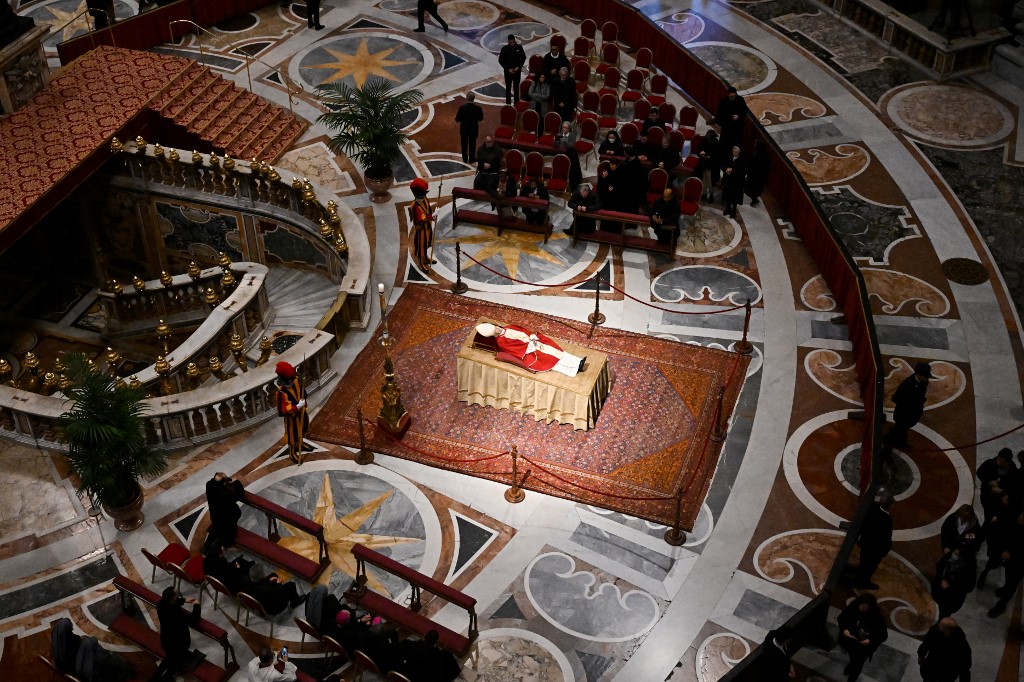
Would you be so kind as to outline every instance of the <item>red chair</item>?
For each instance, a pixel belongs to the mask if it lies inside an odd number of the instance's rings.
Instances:
[[[543,180],[544,174],[544,157],[540,152],[532,151],[526,156],[525,169],[525,175],[524,180],[528,180],[532,178]]]
[[[689,129],[695,131],[698,118],[698,112],[694,107],[686,106],[679,113],[678,127],[682,129]]]
[[[575,66],[581,63],[589,63],[589,59],[592,48],[592,44],[589,39],[581,35],[574,39],[573,46],[573,54],[570,58],[571,63]]]
[[[214,600],[214,609],[220,608],[218,603],[219,597],[222,594],[231,599],[235,599],[235,595],[231,591],[226,585],[216,578],[212,576],[206,576],[206,585],[212,589]],[[240,604],[236,611],[235,619],[237,622],[240,608]]]
[[[239,592],[237,596],[242,606],[246,607],[247,613],[245,624],[248,627],[250,615],[254,613],[270,623],[270,631],[269,638],[273,639],[274,620],[269,615],[261,603],[256,598],[249,594],[244,592]]]
[[[691,141],[689,156],[682,160],[680,167],[682,171],[692,175],[695,170],[699,160],[698,156],[701,142],[703,141],[703,136],[699,135],[695,135]]]
[[[557,46],[561,53],[565,53],[567,45],[567,40],[565,36],[560,34],[554,34],[550,39],[550,47],[553,48]]]
[[[599,109],[600,97],[596,91],[588,90],[582,94],[581,103],[581,110],[577,115],[577,120],[581,122],[588,119],[597,120],[599,115]]]
[[[650,73],[653,69],[652,63],[653,61],[653,53],[648,47],[641,47],[636,54],[636,61],[635,68],[641,72],[645,78],[649,77]]]
[[[584,61],[576,62],[573,67],[573,77],[576,82],[576,87],[577,93],[581,95],[588,90],[591,74],[591,68],[589,62],[585,60]]]
[[[616,128],[618,124],[617,112],[618,108],[618,100],[616,96],[612,94],[606,94],[600,97],[598,113],[598,123],[599,127],[605,129]]]
[[[519,132],[515,135],[515,140],[521,142],[533,143],[537,141],[537,133],[540,123],[540,115],[535,109],[529,109],[522,113],[521,126]]]
[[[658,168],[653,168],[648,175],[648,184],[646,196],[648,205],[652,204],[660,198],[668,184],[668,174],[664,169]]]
[[[313,639],[317,641],[323,641],[320,634],[313,625],[303,618],[297,617],[293,620],[302,634],[300,645],[304,644],[305,636],[309,635]]]
[[[529,56],[528,67],[529,73],[535,76],[543,70],[543,55],[537,54]]]
[[[664,128],[668,129],[672,127],[675,121],[676,115],[676,109],[675,105],[667,102],[664,102],[658,106],[659,118]]]
[[[582,158],[591,153],[596,149],[597,145],[598,127],[596,119],[588,119],[580,121],[580,129],[579,138],[574,146],[576,152]]]
[[[618,34],[619,30],[617,24],[611,21],[607,21],[601,26],[602,42],[602,49],[605,45],[617,43],[618,39]]]
[[[679,203],[680,213],[682,217],[692,217],[700,214],[700,200],[703,193],[703,185],[701,180],[695,177],[686,178],[683,188],[683,196]]]
[[[559,192],[567,201],[569,194],[569,173],[571,165],[568,156],[562,154],[558,154],[553,158],[551,169],[551,176],[546,185],[549,192]]]
[[[524,158],[522,152],[516,149],[511,149],[506,152],[504,158],[505,166],[507,173],[513,177],[517,183],[521,181],[524,167]]]
[[[520,82],[520,95],[519,100],[514,104],[516,111],[520,114],[530,108],[533,103],[529,96],[529,90],[533,82],[532,78],[527,77]]]
[[[347,650],[335,639],[328,635],[324,635],[321,640],[328,650],[328,661],[335,654],[341,656],[346,660],[352,660]]]
[[[512,139],[515,134],[518,115],[516,107],[512,105],[503,105],[500,111],[499,118],[499,125],[494,132],[494,137],[498,139]]]
[[[168,565],[171,572],[176,577],[176,583],[175,588],[179,589],[182,581],[186,582],[198,588],[198,597],[200,605],[202,604],[203,594],[203,588],[206,578],[202,563],[202,558],[199,554],[191,557],[183,564],[169,563]]]
[[[649,116],[652,107],[649,101],[645,99],[639,99],[634,105],[634,116],[633,114],[634,121],[641,125],[644,120]]]
[[[642,72],[637,69],[631,69],[627,74],[626,79],[625,92],[622,93],[621,98],[622,102],[628,102],[634,104],[643,98],[642,88],[644,80],[644,76]]]
[[[619,47],[614,43],[605,42],[602,46],[600,50],[601,58],[595,69],[597,74],[603,77],[608,70],[612,68],[617,68],[619,63],[620,51]]]
[[[659,106],[666,101],[667,96],[668,78],[662,74],[656,74],[651,77],[649,85],[649,93],[647,98],[653,106]]]
[[[158,567],[164,572],[171,573],[169,566],[170,563],[181,564],[187,561],[190,555],[189,549],[179,543],[170,543],[159,554],[153,555],[148,549],[142,548],[141,550],[143,554],[151,564],[153,568],[151,578],[151,582],[155,582],[155,572]]]
[[[351,652],[352,656],[351,660],[357,673],[357,677],[355,679],[361,682],[365,679],[365,674],[368,673],[376,677],[373,679],[383,679],[383,675],[374,661],[366,654],[357,649]]]
[[[669,132],[670,142],[670,148],[677,153],[681,153],[685,139],[684,133],[679,130],[673,130]]]
[[[603,86],[598,91],[599,97],[608,94],[618,97],[619,93],[619,89],[621,82],[621,72],[616,68],[612,67],[605,72]]]
[[[624,146],[629,145],[635,145],[640,137],[640,128],[635,123],[629,122],[620,127],[619,136]]]
[[[549,111],[545,116],[543,120],[543,130],[537,141],[538,144],[549,146],[553,146],[555,142],[555,138],[560,131],[562,123],[560,115],[554,111]]]
[[[588,39],[592,44],[596,41],[597,25],[593,19],[583,19],[580,25],[580,35]]]
[[[649,129],[647,135],[649,145],[654,146],[660,146],[664,135],[664,130],[658,126],[654,126]]]

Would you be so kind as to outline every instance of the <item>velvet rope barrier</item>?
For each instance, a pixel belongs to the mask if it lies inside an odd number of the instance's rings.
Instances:
[[[973,448],[997,440],[1024,428],[1024,423],[1019,425],[1002,433],[971,444],[957,446],[953,446],[946,448],[910,449],[902,450],[905,452],[947,452]]]
[[[510,454],[510,451],[501,452],[494,455],[474,459],[454,458],[446,457],[427,452],[414,447],[394,437],[393,435],[382,429],[375,423],[367,419],[363,419],[365,423],[370,425],[393,442],[413,452],[432,459],[457,463],[475,463],[487,461],[499,458]]]
[[[670,309],[658,306],[635,297],[618,288],[609,282],[609,287],[620,293],[625,297],[642,304],[664,312],[686,315],[707,315],[731,312],[743,308],[745,308],[746,304],[737,305],[729,308],[710,311],[686,311]]]
[[[673,496],[641,497],[619,495],[607,492],[596,490],[567,479],[549,470],[542,465],[524,455],[519,455],[523,460],[536,467],[541,471],[564,483],[581,489],[594,494],[621,499],[644,501],[669,501],[677,499]]]

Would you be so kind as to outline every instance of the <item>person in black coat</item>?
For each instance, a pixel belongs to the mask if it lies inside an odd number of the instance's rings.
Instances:
[[[722,165],[723,183],[723,215],[735,218],[738,205],[742,204],[743,191],[745,183],[746,169],[745,160],[741,157],[739,146],[733,146],[730,158]]]
[[[860,548],[860,562],[857,573],[856,586],[863,589],[878,589],[878,585],[871,581],[871,577],[884,557],[888,554],[892,546],[893,523],[889,513],[893,500],[890,493],[883,491],[876,498],[870,507],[862,526],[858,541]]]
[[[438,646],[439,636],[437,630],[429,630],[421,641],[410,637],[396,645],[395,651],[398,662],[394,668],[414,682],[451,682],[459,676],[461,667],[454,655]]]
[[[852,682],[858,678],[866,662],[888,637],[887,627],[874,595],[865,592],[849,603],[838,616],[839,637],[838,644],[849,655],[850,661],[843,672],[848,675],[848,682]]]
[[[650,225],[656,233],[658,242],[666,245],[671,244],[672,238],[678,229],[678,224],[680,215],[679,204],[675,197],[672,188],[666,187],[663,192],[662,197],[652,203],[649,212]]]
[[[999,555],[1001,562],[1005,569],[1004,585],[995,591],[1000,600],[989,610],[987,615],[991,618],[997,617],[1005,612],[1007,606],[1016,593],[1024,575],[1024,511],[1018,511],[1005,529],[1003,552]]]
[[[918,650],[918,661],[923,682],[970,682],[970,670],[972,666],[972,654],[970,646],[963,631],[954,619],[948,617],[942,619],[935,625],[930,628]]]
[[[223,544],[219,540],[215,540],[204,548],[203,569],[205,575],[215,578],[234,594],[240,591],[246,591],[250,584],[250,572],[256,562],[245,559],[241,555],[232,560],[227,559]]]
[[[707,131],[700,145],[696,155],[698,159],[693,175],[701,179],[705,192],[703,199],[710,203],[714,201],[714,187],[718,185],[721,179],[719,138],[717,132],[712,128]]]
[[[571,196],[567,204],[571,210],[578,210],[581,212],[590,212],[598,210],[602,207],[599,197],[592,190],[590,184],[581,184]],[[590,218],[576,217],[574,220],[575,228],[578,233],[584,233],[593,232],[596,227],[596,221]]]
[[[290,581],[282,583],[276,573],[271,573],[260,580],[250,584],[247,593],[256,598],[264,608],[268,615],[274,616],[280,614],[287,608],[294,608],[305,602],[305,597],[298,594],[298,589],[294,582]]]
[[[575,79],[571,77],[569,67],[561,67],[556,78],[551,80],[551,102],[554,109],[560,116],[562,123],[570,122],[574,119],[578,98]]]
[[[307,18],[307,27],[318,31],[325,28],[320,22],[320,0],[306,0]]]
[[[961,547],[955,547],[950,553],[942,556],[936,566],[935,576],[931,586],[931,593],[939,610],[939,617],[943,618],[954,614],[962,607],[968,593],[973,590],[975,585],[976,563],[973,553],[967,552]]]
[[[200,605],[194,598],[185,599],[176,592],[173,587],[168,587],[163,592],[157,606],[159,625],[160,643],[164,653],[164,657],[152,680],[171,680],[187,660],[191,647],[190,627],[197,625],[201,619]],[[192,604],[191,612],[184,611],[184,604]]]
[[[790,660],[796,649],[793,645],[793,632],[786,626],[782,626],[774,630],[768,632],[761,646],[756,679],[760,682],[782,682],[787,681],[795,675]]]
[[[666,135],[662,139],[657,158],[652,158],[651,161],[659,168],[666,170],[670,176],[681,161],[680,153],[671,147],[671,138]]]
[[[521,192],[521,196],[527,198],[549,201],[549,193],[544,184],[537,178],[530,178],[523,186]],[[524,208],[527,222],[538,225],[543,225],[547,215],[547,210],[539,208]]]
[[[766,145],[759,139],[754,142],[754,152],[747,169],[745,193],[751,199],[750,205],[755,206],[760,202],[759,198],[763,192],[769,169],[770,159]]]
[[[884,442],[883,453],[887,456],[891,456],[892,448],[906,446],[908,432],[920,419],[923,414],[928,386],[928,382],[931,377],[930,366],[928,362],[917,362],[914,369],[914,374],[903,380],[892,396],[892,400],[895,405],[893,413],[894,426],[890,430]]]
[[[455,121],[459,124],[460,132],[462,161],[468,163],[476,163],[476,142],[479,130],[479,124],[484,118],[483,109],[475,103],[475,93],[469,91],[466,95],[466,103],[460,106],[456,114]]]
[[[946,518],[943,523],[940,530],[940,539],[943,556],[949,555],[953,549],[960,547],[972,555],[976,554],[984,539],[984,534],[979,521],[971,505],[964,504]]]
[[[562,68],[571,69],[571,64],[569,60],[561,51],[557,45],[552,45],[549,53],[544,55],[543,60],[543,71],[547,76],[547,80],[552,83],[558,79],[558,74]]]
[[[1007,491],[1001,490],[985,507],[986,520],[983,527],[983,531],[986,544],[987,561],[977,580],[977,588],[984,588],[986,579],[990,571],[1003,566],[1005,561],[1009,556],[1009,548],[1012,541],[1013,527],[1016,515],[1014,505],[1011,497]],[[987,484],[991,487],[996,487],[997,483],[993,481]]]
[[[748,111],[745,101],[737,92],[735,87],[729,87],[726,95],[720,100],[714,120],[719,126],[721,131],[720,136],[725,154],[732,146],[739,145],[742,141],[742,134],[744,122]]]
[[[604,155],[622,157],[624,156],[624,148],[616,130],[609,130],[600,144],[598,148],[598,156]]]
[[[639,213],[641,205],[646,205],[646,192],[648,181],[649,169],[639,157],[637,148],[627,145],[624,149],[626,160],[620,167],[621,175],[620,183],[624,191],[620,197],[621,206],[620,210],[631,213]]]
[[[429,13],[443,29],[447,34],[449,27],[445,21],[438,13],[438,6],[435,0],[418,0],[417,5],[417,16],[418,26],[413,32],[425,32],[424,17],[425,19],[425,13]]]
[[[982,486],[992,481],[999,481],[1004,488],[1009,487],[1011,480],[1016,478],[1018,471],[1017,467],[1013,460],[1013,454],[1011,448],[1002,448],[995,457],[985,460],[979,467],[976,474]]]
[[[606,210],[617,211],[622,211],[626,200],[622,198],[626,192],[622,169],[617,159],[612,158],[598,170],[597,192],[601,206]],[[622,223],[602,219],[601,230],[611,232],[622,232]]]
[[[237,526],[241,513],[238,503],[244,496],[244,489],[240,482],[232,479],[223,472],[217,472],[214,476],[206,485],[206,496],[209,508],[210,520],[210,538],[207,542],[211,542],[214,537],[226,546],[234,544]]]
[[[506,93],[506,104],[512,104],[520,100],[520,88],[522,69],[526,62],[526,55],[522,46],[518,43],[514,34],[509,34],[506,45],[501,48],[498,60],[503,69]]]

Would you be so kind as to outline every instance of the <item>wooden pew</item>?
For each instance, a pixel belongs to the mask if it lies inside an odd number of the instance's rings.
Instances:
[[[160,641],[159,633],[144,623],[134,619],[129,615],[135,608],[127,598],[127,594],[154,606],[160,601],[160,595],[146,587],[123,576],[116,576],[113,584],[120,591],[123,613],[117,616],[109,626],[110,630],[131,641],[157,658],[162,659],[164,654]],[[191,628],[201,634],[212,639],[224,648],[224,668],[220,667],[205,658],[195,670],[185,673],[189,676],[201,682],[221,682],[229,678],[239,668],[233,648],[228,641],[227,631],[204,618]]]
[[[550,201],[523,197],[505,197],[493,196],[484,190],[456,187],[453,191],[453,229],[462,222],[496,227],[499,235],[506,229],[542,234],[546,243],[551,235],[552,227],[550,220]],[[509,217],[502,216],[500,209],[506,206],[521,209],[536,209],[545,211],[543,224],[530,223],[516,215]],[[458,199],[493,203],[498,209],[494,212],[460,209],[458,205]]]
[[[359,543],[351,550],[357,561],[357,575],[345,596],[347,600],[381,617],[399,627],[421,637],[431,630],[436,630],[439,635],[439,645],[460,657],[465,655],[478,634],[475,599],[430,577],[413,570]],[[469,615],[468,637],[441,625],[418,613],[421,608],[421,591],[426,591],[466,610]],[[366,571],[367,562],[408,582],[412,589],[411,604],[406,607],[368,589]]]
[[[267,518],[267,539],[243,528],[238,528],[234,545],[259,556],[310,582],[315,580],[330,562],[327,545],[324,538],[322,525],[299,515],[261,496],[245,490],[242,502],[265,514]],[[316,538],[319,544],[319,557],[316,563],[277,544],[280,537],[278,530],[278,521],[282,521]]]
[[[625,226],[621,232],[602,230],[602,225],[598,223],[595,230],[591,232],[577,231],[577,218],[585,218],[600,221],[605,220],[626,223],[640,226],[643,234],[647,234],[647,229],[651,223],[646,215],[600,209],[598,210],[581,212],[574,210],[574,219],[570,231],[574,246],[578,240],[609,244],[626,248],[635,248],[674,255],[679,231],[677,226],[673,232],[671,244],[663,244],[656,239],[645,236],[633,235],[627,235]]]

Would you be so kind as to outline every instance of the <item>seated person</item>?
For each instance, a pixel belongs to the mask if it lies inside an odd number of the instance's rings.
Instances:
[[[482,336],[495,338],[500,350],[519,361],[514,364],[519,364],[530,371],[539,372],[552,370],[573,377],[583,370],[586,359],[574,356],[561,349],[555,341],[542,334],[534,334],[516,325],[508,325],[504,327],[488,323],[483,323],[476,326],[476,332]]]
[[[568,121],[563,121],[560,131],[555,137],[555,146],[560,152],[565,153],[568,149],[573,149],[576,142],[576,137],[572,129],[572,124]]]
[[[606,136],[599,146],[598,151],[599,155],[619,156],[620,157],[624,155],[624,150],[623,145],[616,130],[611,130],[606,133]]]
[[[248,682],[293,682],[297,679],[296,674],[297,670],[296,666],[288,661],[288,654],[283,653],[276,657],[274,653],[269,647],[263,647],[259,655],[247,665]]]
[[[211,542],[213,538],[218,538],[226,547],[234,544],[238,521],[242,515],[238,503],[243,498],[244,490],[241,482],[232,479],[223,472],[217,472],[214,476],[206,485],[206,494],[210,517],[210,529],[207,543]]]
[[[570,209],[582,212],[591,212],[601,209],[601,203],[596,193],[592,192],[589,184],[584,183],[580,185],[575,193],[571,196],[567,205]],[[596,221],[590,218],[576,217],[574,221],[577,232],[582,233],[594,232],[596,226]]]
[[[646,136],[652,127],[664,127],[659,118],[659,111],[656,107],[652,107],[647,118],[642,122],[641,132]]]
[[[521,196],[534,199],[540,199],[545,201],[549,201],[549,194],[543,183],[537,178],[530,178],[528,182],[522,189]],[[524,208],[527,222],[538,225],[543,225],[547,216],[547,210],[539,208]]]
[[[55,665],[60,672],[75,675],[77,658],[82,639],[78,634],[74,633],[72,621],[67,617],[58,619],[54,624],[51,633],[51,656]]]
[[[681,160],[680,153],[675,150],[671,147],[671,138],[667,135],[662,138],[659,156],[656,162],[657,166],[671,173],[679,164]]]
[[[461,666],[452,653],[437,646],[439,636],[437,630],[429,630],[422,640],[410,638],[399,643],[395,648],[399,662],[395,669],[414,682],[451,682],[457,678],[461,671]]]
[[[99,643],[95,637],[84,637],[81,642],[76,659],[75,676],[82,682],[127,682],[136,677],[136,672],[132,664],[119,655],[106,651]]]
[[[338,598],[329,592],[327,587],[323,585],[316,585],[308,593],[304,612],[305,620],[309,623],[322,635],[328,634],[334,628],[338,616],[343,608]]]
[[[280,614],[287,608],[295,608],[306,601],[306,596],[299,596],[297,586],[291,580],[283,584],[277,574],[271,573],[261,580],[251,583],[248,589],[248,593],[259,601],[269,616],[274,616]]]
[[[223,543],[218,539],[214,539],[204,548],[203,569],[205,575],[214,577],[233,593],[247,590],[251,583],[250,572],[254,565],[255,561],[244,559],[241,555],[231,560],[227,559]]]
[[[507,198],[515,198],[518,194],[518,186],[516,180],[513,175],[503,168],[499,174],[496,189],[497,196]],[[506,218],[512,218],[518,209],[513,206],[501,206],[500,208],[492,204],[492,208],[499,208],[499,213]]]
[[[672,188],[668,187],[663,190],[662,196],[651,205],[649,212],[650,225],[655,231],[659,244],[671,244],[673,234],[678,227],[680,215],[678,202],[675,198]]]

